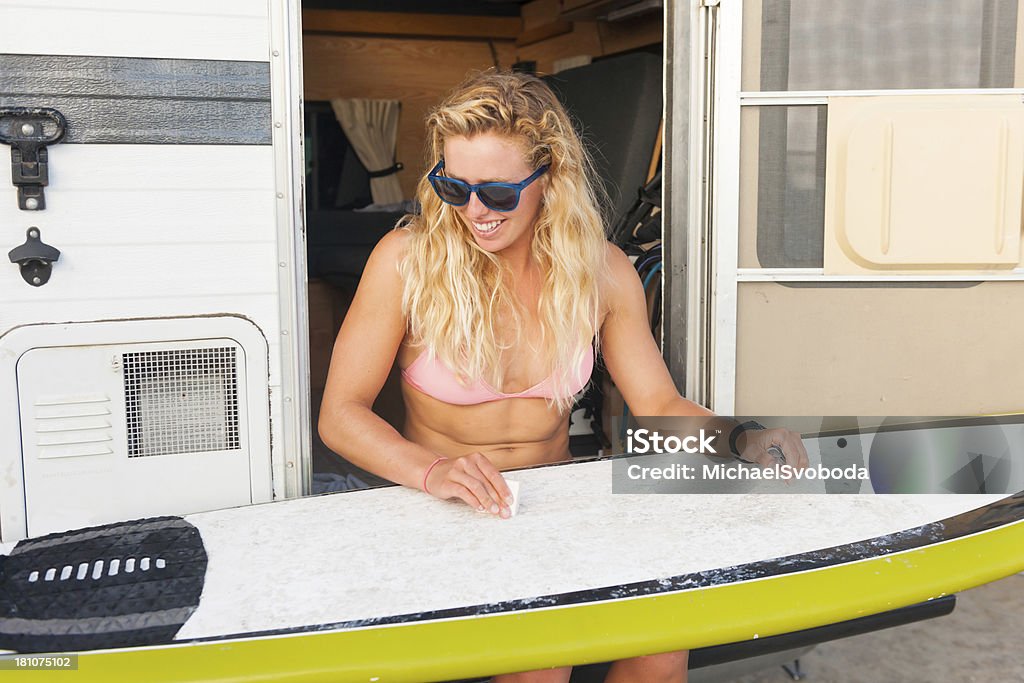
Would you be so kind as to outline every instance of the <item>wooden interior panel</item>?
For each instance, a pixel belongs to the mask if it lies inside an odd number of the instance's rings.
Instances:
[[[603,0],[561,0],[561,3],[563,11],[568,11],[585,8],[589,5],[596,6],[606,5],[609,4]]]
[[[471,71],[495,66],[495,53],[498,66],[509,67],[515,61],[515,48],[511,41],[437,40],[427,39],[308,34],[303,37],[304,63],[304,95],[307,100],[328,100],[338,97],[396,99],[402,103],[396,154],[406,168],[398,174],[404,195],[411,199],[423,168],[423,121],[428,110]]]
[[[522,31],[522,20],[517,17],[472,16],[443,14],[421,14],[413,13],[309,9],[302,12],[303,31],[350,34],[404,35],[505,40],[515,39]]]
[[[657,44],[663,42],[664,24],[662,13],[652,13],[630,19],[614,22],[598,22],[602,50],[605,55],[623,52],[650,45]]]
[[[534,0],[521,6],[521,16],[523,23],[523,30],[528,31],[556,21],[560,18],[561,10],[561,0]]]
[[[520,47],[533,44],[567,34],[573,32],[573,23],[565,20],[556,20],[554,22],[542,25],[522,32],[516,39],[516,45]]]
[[[520,47],[518,52],[520,60],[533,60],[537,62],[538,73],[548,74],[553,72],[554,62],[561,58],[580,55],[599,56],[603,54],[600,38],[597,28],[597,22],[591,21],[573,22],[573,28],[571,32],[525,46]]]
[[[579,0],[571,3],[567,0],[534,0],[522,6],[523,32],[517,40],[520,60],[536,60],[539,73],[553,73],[556,60],[583,55],[594,58],[612,55],[663,42],[663,13],[655,12],[616,22],[588,19],[599,15],[617,3],[600,0]],[[596,8],[589,14],[585,11],[588,7]],[[566,31],[566,25],[571,26],[571,31]]]

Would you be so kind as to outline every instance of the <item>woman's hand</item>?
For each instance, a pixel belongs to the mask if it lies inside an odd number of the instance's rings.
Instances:
[[[458,458],[437,462],[429,472],[424,480],[424,490],[440,499],[458,498],[480,512],[488,512],[507,519],[511,514],[510,507],[514,498],[500,471],[481,453],[475,452]]]
[[[741,437],[746,442],[741,444],[740,458],[745,461],[759,464],[763,466],[772,466],[787,464],[796,469],[805,469],[809,463],[807,453],[799,434],[786,429],[746,429]]]

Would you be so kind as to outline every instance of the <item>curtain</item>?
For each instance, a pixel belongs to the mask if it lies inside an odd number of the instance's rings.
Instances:
[[[395,164],[395,153],[400,105],[398,100],[334,99],[330,104],[345,134],[363,165],[372,173],[392,168]],[[402,191],[397,176],[393,173],[380,177],[371,177],[370,184],[374,204],[393,204],[403,201]]]

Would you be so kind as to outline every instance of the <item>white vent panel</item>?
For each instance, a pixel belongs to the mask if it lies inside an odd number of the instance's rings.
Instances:
[[[246,370],[246,350],[232,338],[36,347],[25,352],[17,362],[27,534],[31,536],[112,521],[165,514],[180,514],[253,503],[253,464],[249,448],[248,389],[251,379]],[[111,322],[109,332],[129,334],[134,324]]]

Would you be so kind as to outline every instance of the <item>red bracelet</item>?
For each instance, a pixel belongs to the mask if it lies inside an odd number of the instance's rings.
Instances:
[[[423,476],[422,483],[421,487],[423,491],[429,494],[430,492],[427,486],[427,479],[429,475],[435,466],[439,463],[448,459],[447,457],[441,456],[433,461],[426,469]]]

